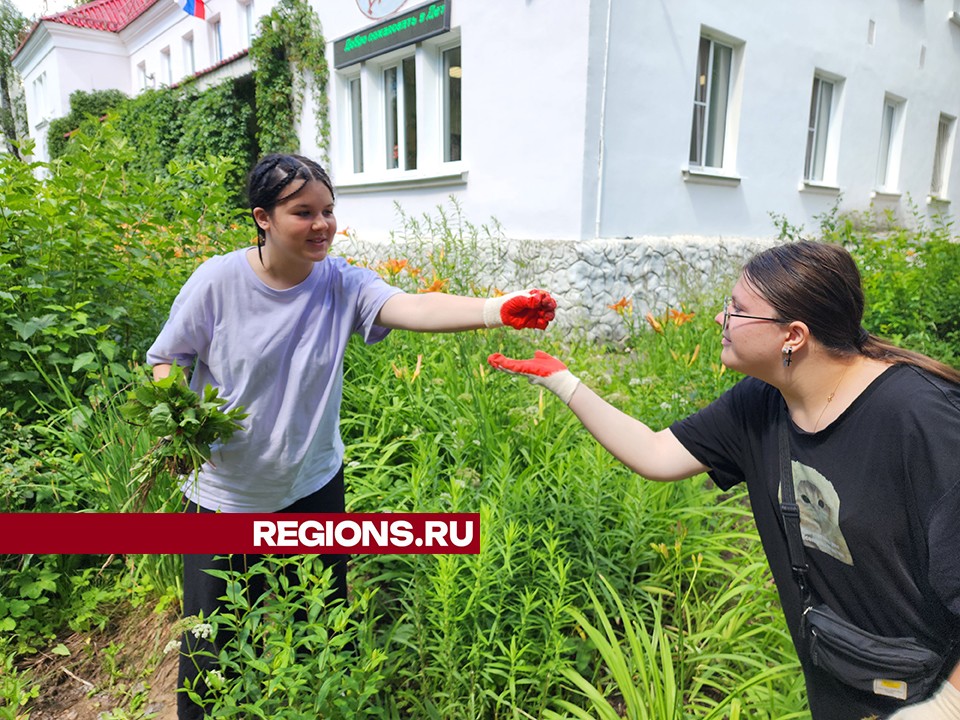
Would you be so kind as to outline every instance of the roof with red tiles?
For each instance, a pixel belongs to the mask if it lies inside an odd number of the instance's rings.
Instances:
[[[77,27],[113,32],[118,32],[122,30],[151,6],[159,0],[95,0],[62,12],[41,17],[40,21],[56,22]]]

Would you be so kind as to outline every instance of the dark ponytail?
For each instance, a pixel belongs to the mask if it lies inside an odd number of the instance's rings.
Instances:
[[[868,332],[861,326],[864,310],[864,298],[860,273],[852,256],[843,248],[835,244],[801,241],[774,247],[761,252],[749,260],[743,270],[744,277],[771,305],[779,316],[787,321],[798,320],[807,324],[812,335],[827,349],[838,355],[860,355],[885,362],[913,365],[952,383],[960,384],[960,371],[922,354],[901,348]]]
[[[263,157],[250,172],[247,183],[247,197],[251,213],[258,207],[271,214],[281,197],[285,200],[296,196],[310,180],[316,180],[323,183],[330,192],[331,198],[335,198],[333,185],[326,171],[316,162],[301,155],[289,154],[270,154]],[[265,231],[257,224],[254,216],[258,237],[258,251],[262,263],[262,248],[266,240]],[[302,180],[301,186],[285,196],[284,192],[295,180]]]

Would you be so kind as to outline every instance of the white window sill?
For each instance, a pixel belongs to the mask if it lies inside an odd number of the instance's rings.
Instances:
[[[897,191],[873,190],[870,194],[871,199],[890,202],[898,202],[903,194]]]
[[[841,190],[838,186],[832,185],[826,183],[807,180],[803,180],[800,185],[799,190],[802,192],[807,192],[820,194],[839,195]]]
[[[948,21],[955,25],[960,26],[960,13],[955,11],[951,11],[948,15]]]
[[[346,175],[335,186],[338,194],[346,195],[408,188],[413,189],[423,188],[463,186],[467,184],[468,171],[459,164],[451,163],[449,167],[443,167],[430,171],[395,171]]]
[[[941,196],[928,196],[926,200],[928,205],[936,205],[941,206],[948,205],[952,202],[948,198]]]
[[[721,170],[716,168],[705,168],[699,167],[695,168],[685,167],[680,169],[685,182],[735,187],[739,185],[741,181],[740,177],[736,175],[725,173]]]

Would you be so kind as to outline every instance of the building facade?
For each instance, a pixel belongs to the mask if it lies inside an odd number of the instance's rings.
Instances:
[[[583,240],[653,236],[756,237],[772,234],[771,212],[803,225],[838,205],[841,210],[889,209],[900,215],[948,213],[960,189],[955,135],[960,107],[960,30],[952,0],[813,1],[801,4],[700,0],[658,4],[603,0],[564,5],[450,0],[419,7],[442,6],[451,17],[449,31],[335,69],[329,94],[333,123],[331,164],[341,191],[341,203],[362,228],[381,233],[391,225],[393,199],[414,212],[426,210],[455,192],[471,218],[498,217],[513,238]],[[391,3],[344,0],[319,6],[328,39],[357,37],[404,14],[405,4],[384,19],[369,20],[361,10]]]

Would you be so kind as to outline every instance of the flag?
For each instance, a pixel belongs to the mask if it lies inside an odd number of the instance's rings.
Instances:
[[[201,19],[205,19],[205,7],[204,0],[176,0],[179,6],[186,12]]]

